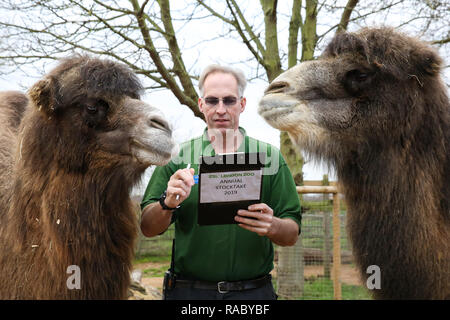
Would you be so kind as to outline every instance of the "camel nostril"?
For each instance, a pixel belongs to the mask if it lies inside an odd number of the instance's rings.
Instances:
[[[274,81],[276,82],[272,82],[265,91],[265,94],[272,93],[282,93],[286,91],[289,87],[289,83],[288,83],[284,81]]]

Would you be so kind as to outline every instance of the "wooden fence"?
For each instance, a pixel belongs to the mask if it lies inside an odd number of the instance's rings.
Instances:
[[[345,204],[341,201],[337,186],[314,186],[301,186],[297,187],[298,194],[306,199],[308,195],[313,198],[310,194],[322,194],[325,201],[317,201],[327,203],[324,208],[315,201],[302,201],[302,205],[313,202],[318,206],[303,213],[302,228],[303,243],[299,242],[301,247],[300,251],[301,261],[308,265],[309,270],[314,269],[313,265],[323,267],[321,279],[327,279],[329,286],[326,294],[313,295],[309,294],[307,286],[300,294],[284,295],[279,296],[288,299],[319,299],[325,296],[339,300],[342,299],[341,271],[346,276],[352,259],[351,250],[348,245],[344,229],[346,215],[344,210]],[[157,237],[151,238],[146,238],[141,235],[138,242],[137,255],[170,255],[171,248],[174,231],[172,225],[167,232]],[[304,274],[301,279],[308,283],[315,280]],[[280,256],[283,248],[277,248],[276,259],[280,262]],[[277,280],[281,280],[284,274],[279,272]],[[293,259],[282,260],[292,264]],[[332,206],[328,200],[332,196]],[[347,264],[342,268],[341,263]],[[277,290],[283,289],[279,285]],[[342,212],[339,211],[342,204]],[[291,248],[295,251],[300,249]]]
[[[339,300],[342,300],[341,280],[341,257],[340,234],[340,200],[337,187],[335,186],[298,186],[296,187],[298,195],[299,194],[313,193],[318,194],[333,194],[333,200],[332,220],[333,230],[333,271],[334,275],[333,279],[334,299]],[[323,224],[327,226],[327,223]]]

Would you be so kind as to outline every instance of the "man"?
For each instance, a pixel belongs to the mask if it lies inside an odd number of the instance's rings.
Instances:
[[[200,97],[198,101],[199,109],[205,116],[207,127],[202,136],[191,140],[181,145],[179,157],[163,167],[157,167],[150,180],[141,205],[142,211],[141,228],[144,235],[150,237],[163,233],[171,223],[175,221],[175,237],[176,241],[173,260],[176,279],[173,288],[166,288],[166,299],[276,299],[269,272],[273,269],[273,243],[282,246],[295,245],[300,231],[300,206],[293,179],[287,166],[279,151],[274,147],[247,136],[244,129],[239,126],[239,118],[246,105],[246,98],[242,96],[246,85],[245,77],[241,71],[217,65],[211,65],[204,70],[199,80]],[[224,153],[257,151],[266,153],[267,162],[264,167],[261,202],[238,211],[235,219],[237,224],[202,226],[197,225],[198,187],[194,181],[193,175],[198,172],[198,157]]]

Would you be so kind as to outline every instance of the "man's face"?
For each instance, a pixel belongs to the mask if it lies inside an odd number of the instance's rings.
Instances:
[[[239,97],[237,81],[233,75],[231,74],[220,72],[215,72],[208,75],[204,82],[203,89],[203,98],[199,98],[198,102],[200,110],[204,115],[207,123],[208,129],[219,129],[224,135],[227,129],[232,129],[237,130],[239,126],[239,115],[244,111],[247,99]]]

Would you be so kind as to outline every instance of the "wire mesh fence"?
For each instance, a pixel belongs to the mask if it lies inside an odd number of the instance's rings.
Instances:
[[[274,286],[280,299],[303,299],[307,300],[328,299],[370,299],[370,295],[362,283],[353,262],[350,243],[348,241],[345,228],[346,224],[346,209],[344,201],[338,201],[340,207],[336,207],[336,199],[342,197],[336,193],[334,197],[332,193],[315,193],[299,192],[302,206],[302,230],[300,238],[293,247],[283,247],[275,246],[275,257],[274,261],[275,267],[272,274]],[[165,233],[153,238],[147,238],[141,235],[137,245],[136,256],[168,256],[170,260],[172,241],[174,234],[173,224]],[[333,206],[337,214],[333,218]],[[335,250],[338,245],[339,250]]]
[[[155,237],[149,238],[146,237],[139,232],[139,238],[137,244],[136,253],[136,257],[138,258],[146,256],[166,256],[170,257],[172,249],[172,241],[174,237],[175,232],[174,225],[171,225],[166,232],[162,234]]]

